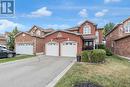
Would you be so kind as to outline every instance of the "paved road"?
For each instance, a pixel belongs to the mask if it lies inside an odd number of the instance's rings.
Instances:
[[[75,58],[70,58],[52,57],[42,56],[44,55],[33,58],[22,60],[15,62],[3,64],[0,64],[0,87],[44,87],[50,82],[66,68],[74,59]],[[39,60],[40,57],[40,62]]]

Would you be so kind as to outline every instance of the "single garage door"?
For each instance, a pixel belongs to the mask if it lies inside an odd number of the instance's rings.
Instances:
[[[76,57],[77,53],[77,43],[73,41],[66,41],[62,43],[61,44],[61,56],[75,57]]]
[[[46,52],[45,50],[46,54],[46,55],[55,56],[59,56],[59,43],[55,42],[49,42],[45,44],[45,46]]]
[[[33,45],[28,43],[23,43],[19,44],[16,44],[16,53],[19,54],[24,54],[33,55]]]

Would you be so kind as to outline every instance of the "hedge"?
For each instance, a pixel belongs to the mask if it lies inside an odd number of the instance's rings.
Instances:
[[[105,61],[106,54],[105,50],[101,49],[94,49],[96,50],[88,51],[83,51],[81,54],[81,61],[84,62],[97,63]]]

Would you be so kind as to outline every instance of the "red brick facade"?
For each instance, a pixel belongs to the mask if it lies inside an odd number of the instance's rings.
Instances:
[[[29,35],[31,34],[26,33],[22,32],[24,33],[21,33],[15,37],[15,44],[20,44],[25,43],[29,44],[28,43],[33,45],[33,51],[34,55],[36,53],[43,53],[43,38],[38,37],[34,36]]]
[[[128,36],[126,37],[115,41],[115,45],[114,50],[115,54],[117,54],[123,56],[130,57],[130,36]]]
[[[100,33],[99,34],[98,39],[99,37],[99,43],[97,44],[101,44],[103,39],[102,30],[103,29],[97,29],[97,26],[95,24],[88,21],[85,21],[84,23],[77,27],[71,28],[72,29],[67,29],[63,31],[55,31],[52,29],[42,29],[41,27],[35,26],[34,26],[27,32],[17,34],[15,40],[15,44],[24,43],[32,43],[33,45],[33,51],[34,55],[36,53],[45,53],[45,45],[47,42],[54,41],[60,43],[64,42],[65,41],[74,41],[78,43],[77,49],[77,53],[80,53],[82,50],[84,46],[84,39],[86,42],[87,38],[89,41],[93,41],[93,47],[95,43],[95,42],[97,35],[96,37],[96,32]],[[83,30],[84,26],[89,26],[91,30],[91,34],[83,34]],[[56,36],[60,33],[62,36],[63,37],[58,37]],[[84,38],[85,35],[85,40]]]
[[[79,33],[83,34],[83,30],[84,26],[90,26],[91,30],[91,34],[89,35],[95,35],[95,33],[97,29],[96,25],[88,21],[87,21],[81,25],[79,29]]]
[[[1,46],[5,46],[6,48],[7,44],[8,33],[9,34],[8,32],[5,32],[5,34],[1,34],[0,37],[0,44]]]
[[[6,46],[7,44],[6,39],[4,38],[0,38],[0,45]]]
[[[44,44],[44,48],[45,48],[45,44],[48,42],[53,41],[60,43],[64,42],[65,41],[74,41],[78,43],[77,48],[78,48],[77,51],[79,54],[82,50],[83,42],[80,35],[77,35],[69,33],[62,31],[58,31],[54,33],[45,37],[43,40]],[[62,36],[63,37],[58,37],[56,36],[60,33]],[[45,51],[44,50],[44,52],[45,52]]]
[[[127,19],[121,23],[115,26],[113,30],[109,32],[106,36],[106,44],[107,48],[108,48],[114,53],[118,55],[129,57],[130,57],[129,52],[130,54],[130,47],[129,49],[130,45],[129,43],[130,41],[130,36],[129,38],[130,32],[129,33],[127,32],[126,34],[126,28],[125,27],[128,23],[130,20],[130,18],[129,18]]]
[[[36,38],[36,53],[43,53],[44,51],[44,45],[43,38]]]

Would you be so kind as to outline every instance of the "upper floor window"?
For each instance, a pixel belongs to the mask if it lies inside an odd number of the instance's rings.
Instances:
[[[124,29],[125,33],[130,33],[130,20],[125,26],[124,24]]]
[[[88,26],[84,26],[83,30],[83,34],[91,34],[91,28]]]

